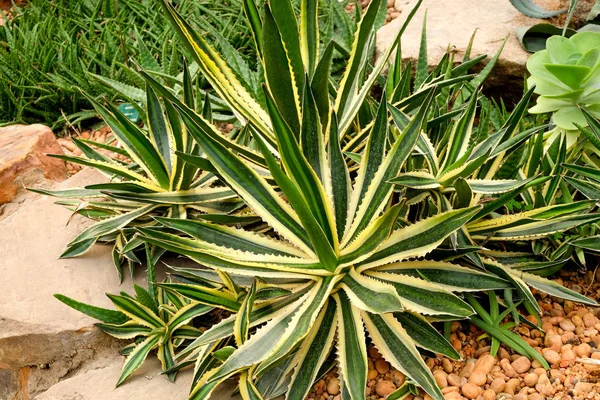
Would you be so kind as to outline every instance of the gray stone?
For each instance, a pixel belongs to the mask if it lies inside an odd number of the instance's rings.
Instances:
[[[97,245],[87,254],[78,258],[62,260],[58,258],[68,242],[92,222],[82,217],[76,216],[67,224],[71,214],[69,210],[54,203],[55,199],[33,194],[14,212],[0,222],[0,280],[0,370],[6,379],[10,374],[19,373],[18,392],[34,394],[44,390],[78,369],[104,351],[117,355],[119,343],[93,326],[96,321],[66,306],[52,296],[57,292],[87,303],[113,308],[105,292],[132,291],[131,281],[120,286],[111,259],[110,246]],[[58,188],[79,187],[94,183],[105,182],[106,178],[94,170],[86,169],[56,187]],[[139,284],[145,284],[141,278]]]
[[[405,61],[418,59],[421,33],[424,15],[427,9],[427,26],[428,60],[430,67],[435,67],[451,44],[457,62],[463,59],[465,50],[474,31],[477,31],[472,50],[472,57],[483,54],[489,54],[488,61],[496,53],[507,35],[509,39],[496,66],[485,85],[493,90],[501,87],[503,96],[514,98],[522,95],[523,77],[526,71],[525,65],[529,55],[521,46],[515,35],[515,29],[524,26],[530,26],[544,21],[526,17],[513,7],[508,0],[479,0],[475,2],[471,0],[425,0],[402,36],[402,56]],[[377,36],[377,55],[381,54],[391,44],[417,0],[396,0],[395,5],[403,10],[401,16],[380,29]],[[562,8],[564,1],[546,0],[542,5],[548,10]]]
[[[35,400],[130,400],[134,399],[161,400],[184,400],[188,398],[192,377],[192,370],[187,370],[180,373],[174,383],[170,383],[165,377],[160,375],[160,366],[156,358],[152,357],[127,381],[117,389],[114,384],[118,379],[122,365],[122,360],[116,359],[111,360],[105,364],[76,375],[55,385],[44,393],[37,396]],[[215,400],[233,399],[230,395],[235,388],[235,381],[227,381],[216,389],[211,398]]]

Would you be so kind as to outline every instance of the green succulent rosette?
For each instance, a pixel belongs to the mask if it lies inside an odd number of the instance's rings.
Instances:
[[[527,63],[527,69],[531,75],[527,82],[530,87],[535,85],[535,93],[540,95],[535,106],[529,110],[532,114],[553,113],[552,120],[559,130],[570,131],[578,130],[577,126],[588,126],[587,122],[581,110],[583,108],[595,117],[600,119],[600,33],[594,32],[580,32],[569,38],[554,36],[548,39],[546,49],[538,52],[531,56]]]

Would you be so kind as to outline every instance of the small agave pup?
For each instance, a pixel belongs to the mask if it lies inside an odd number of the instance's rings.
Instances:
[[[566,132],[569,147],[574,143],[579,135],[579,128],[588,126],[590,120],[600,118],[600,33],[587,31],[578,33],[569,38],[554,36],[548,39],[546,49],[538,52],[531,56],[527,63],[527,68],[531,75],[527,82],[530,87],[535,86],[535,93],[540,95],[535,106],[530,109],[530,113],[553,113],[552,120],[556,127],[550,134],[551,141],[562,132]]]

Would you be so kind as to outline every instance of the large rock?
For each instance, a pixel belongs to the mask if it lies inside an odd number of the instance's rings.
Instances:
[[[170,384],[162,375],[155,355],[151,355],[147,363],[126,383],[116,390],[115,386],[124,359],[117,351],[123,344],[103,333],[93,326],[96,321],[64,305],[52,296],[57,292],[81,301],[103,307],[113,308],[105,293],[131,292],[132,285],[129,280],[120,286],[111,259],[111,247],[96,244],[88,254],[77,258],[62,260],[58,258],[69,241],[90,224],[89,220],[76,216],[66,225],[71,215],[69,209],[53,204],[55,199],[37,195],[32,199],[28,199],[17,211],[0,221],[0,288],[0,400],[28,400],[34,398],[44,400],[121,400],[137,399],[186,400],[191,380],[191,371],[182,374],[175,384]],[[106,178],[94,170],[85,169],[56,187],[61,188],[81,187],[93,183],[105,182]],[[212,397],[217,400],[229,398],[232,385],[228,385]],[[147,285],[141,272],[135,280],[140,285]]]
[[[47,179],[62,181],[67,177],[67,170],[64,161],[46,156],[49,154],[63,154],[62,150],[50,128],[39,124],[32,125],[16,125],[0,128],[0,204],[11,201],[16,195],[21,186],[18,182],[18,178],[33,171],[40,170]]]
[[[147,361],[128,381],[118,388],[115,388],[115,383],[118,379],[122,365],[122,360],[116,359],[111,360],[104,365],[99,366],[65,380],[52,387],[47,391],[36,397],[36,400],[131,400],[135,399],[162,400],[184,400],[188,398],[192,377],[191,370],[181,372],[173,384],[160,375],[159,362],[153,357]],[[235,382],[230,380],[219,386],[210,399],[217,400],[233,399],[231,393],[235,387]]]
[[[516,29],[523,26],[530,26],[545,21],[529,18],[522,14],[510,4],[509,0],[425,0],[402,36],[402,55],[404,60],[416,60],[418,56],[424,15],[427,10],[427,28],[428,62],[432,68],[441,60],[449,45],[453,46],[456,61],[461,61],[473,32],[477,31],[472,50],[472,57],[483,54],[489,54],[488,60],[499,50],[505,38],[509,38],[497,64],[485,85],[492,89],[501,89],[503,97],[518,98],[522,93],[524,75],[526,71],[525,65],[529,55],[521,46],[515,34]],[[377,55],[381,53],[390,46],[417,0],[396,0],[396,8],[401,7],[402,15],[380,29],[377,36]],[[539,3],[549,10],[562,8],[568,2],[555,0],[546,0]]]
[[[0,323],[0,386],[2,381],[16,383],[23,396],[41,391],[84,365],[101,351],[108,351],[116,355],[119,344],[92,326],[96,321],[64,305],[52,296],[57,292],[84,302],[111,308],[106,292],[130,291],[132,286],[129,280],[120,287],[111,259],[110,246],[97,245],[87,254],[76,259],[58,259],[68,242],[91,222],[77,215],[66,225],[72,213],[65,208],[54,204],[55,199],[37,195],[24,203],[17,211],[0,221]],[[89,184],[103,182],[106,178],[93,170],[86,169],[59,185],[58,188],[79,187]],[[144,285],[144,280],[140,279],[139,284]],[[14,397],[19,400],[26,397]]]

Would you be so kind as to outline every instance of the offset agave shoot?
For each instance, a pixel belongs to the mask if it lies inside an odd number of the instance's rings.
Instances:
[[[593,197],[589,200],[573,201],[567,204],[554,202],[557,192],[566,188],[561,180],[562,162],[565,158],[566,147],[562,146],[562,154],[549,170],[543,160],[548,161],[549,154],[543,154],[542,145],[543,126],[520,131],[520,124],[534,90],[530,90],[513,111],[500,129],[479,142],[473,137],[475,112],[478,99],[475,95],[471,97],[464,112],[443,131],[431,129],[416,146],[423,160],[414,162],[418,169],[401,173],[390,181],[409,192],[409,203],[429,202],[440,210],[463,209],[481,204],[481,208],[452,239],[452,250],[460,253],[462,247],[467,253],[466,258],[471,265],[493,273],[511,282],[530,310],[540,312],[539,305],[526,287],[531,286],[555,296],[586,303],[590,300],[538,275],[547,271],[556,271],[568,261],[571,255],[563,245],[558,252],[556,246],[548,245],[534,254],[529,251],[529,242],[541,243],[561,232],[568,232],[575,239],[582,236],[576,228],[588,227],[600,220]],[[515,199],[521,200],[529,210],[510,214],[503,210],[506,204]],[[502,251],[506,242],[512,243],[514,249],[524,248],[526,252],[517,258]],[[579,184],[590,196],[593,183],[565,177],[573,185]],[[528,143],[532,149],[530,160],[519,161],[523,152],[527,150]],[[404,121],[402,126],[407,126],[409,118],[404,116],[398,121]],[[422,212],[428,212],[428,206],[422,206]]]
[[[61,198],[79,198],[81,201],[64,201],[60,203],[71,207],[75,212],[98,221],[86,229],[71,242],[61,257],[74,257],[86,253],[96,241],[114,242],[113,259],[118,272],[122,277],[121,266],[126,259],[132,269],[134,263],[141,262],[133,251],[143,249],[143,242],[136,237],[134,227],[139,226],[151,226],[156,224],[153,218],[160,216],[184,219],[193,216],[208,219],[234,211],[243,205],[232,190],[219,183],[213,173],[204,170],[206,163],[199,160],[199,148],[190,136],[173,106],[167,102],[162,106],[153,89],[147,87],[147,117],[144,130],[132,122],[115,107],[109,104],[105,106],[90,99],[115,136],[119,146],[113,146],[81,139],[73,139],[74,143],[83,151],[84,157],[56,155],[54,157],[97,169],[110,179],[109,183],[89,185],[84,188],[50,191],[33,189],[37,192]],[[195,103],[190,76],[186,69],[184,75],[185,103],[194,109]],[[203,114],[207,121],[212,121],[210,104],[207,100],[204,104]],[[240,218],[230,215],[227,223],[246,223],[252,219]],[[110,158],[93,147],[106,149],[116,153],[119,158]],[[155,262],[160,257],[154,254]]]

